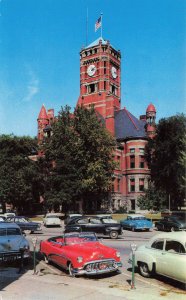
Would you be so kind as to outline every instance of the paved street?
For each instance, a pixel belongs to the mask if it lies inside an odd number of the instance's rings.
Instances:
[[[123,236],[117,240],[112,240],[108,238],[102,239],[102,242],[106,245],[116,248],[121,252],[121,257],[123,265],[120,274],[89,278],[85,277],[75,278],[71,278],[68,274],[58,267],[54,265],[46,265],[43,260],[38,259],[36,268],[37,274],[33,275],[33,266],[27,267],[18,275],[18,268],[15,267],[11,268],[1,268],[1,273],[0,284],[1,290],[0,295],[0,299],[7,300],[11,299],[28,300],[34,299],[38,300],[73,299],[97,299],[95,300],[104,299],[108,300],[115,299],[148,299],[153,300],[160,299],[163,297],[172,300],[180,300],[185,299],[186,295],[181,284],[169,279],[159,277],[146,279],[142,277],[137,273],[135,275],[135,281],[136,289],[132,290],[130,286],[131,276],[131,267],[128,263],[128,256],[130,252],[130,244],[135,243],[138,245],[147,241],[152,236],[157,233],[156,231],[148,232],[138,232],[124,231]],[[32,249],[32,244],[31,239],[36,235],[38,239],[37,248],[38,251],[40,241],[46,239],[51,236],[59,235],[63,231],[63,227],[61,228],[43,228],[42,233],[27,235],[31,245],[31,251]]]

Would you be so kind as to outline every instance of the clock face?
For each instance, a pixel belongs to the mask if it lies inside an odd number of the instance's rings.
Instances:
[[[93,76],[95,74],[96,70],[96,66],[92,64],[92,65],[89,66],[87,70],[87,74],[90,76]]]
[[[113,78],[116,78],[117,76],[117,72],[116,68],[112,66],[111,69],[111,73]]]

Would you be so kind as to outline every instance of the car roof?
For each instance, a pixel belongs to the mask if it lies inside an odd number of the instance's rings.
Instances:
[[[127,217],[136,218],[137,217],[141,217],[145,218],[145,216],[141,214],[128,214]]]
[[[1,222],[0,224],[0,228],[10,228],[14,227],[17,228],[21,228],[15,223]]]
[[[180,231],[178,232],[166,232],[157,234],[150,240],[158,239],[156,238],[169,239],[174,239],[181,242],[182,244],[183,242],[186,243],[186,232]]]

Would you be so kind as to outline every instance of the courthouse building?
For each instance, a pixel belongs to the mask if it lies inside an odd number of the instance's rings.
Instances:
[[[113,183],[109,195],[110,206],[114,209],[118,209],[121,207],[127,207],[128,210],[138,210],[137,203],[138,196],[143,193],[144,189],[148,187],[150,176],[150,170],[144,158],[144,151],[148,138],[152,138],[155,134],[155,129],[156,109],[151,102],[142,116],[135,117],[132,113],[128,111],[126,107],[121,108],[121,53],[112,46],[109,41],[99,38],[89,45],[81,49],[80,56],[80,95],[76,105],[83,105],[88,108],[90,105],[94,105],[94,107],[104,119],[106,127],[115,138],[117,142],[117,146],[115,150],[115,159],[118,163],[118,168],[115,170]],[[53,109],[46,110],[43,105],[38,117],[38,139],[40,144],[45,136],[51,134],[51,129],[50,124],[55,118]]]

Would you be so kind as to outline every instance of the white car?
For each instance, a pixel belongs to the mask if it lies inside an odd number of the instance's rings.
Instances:
[[[50,213],[46,215],[43,221],[44,226],[48,227],[49,226],[59,226],[60,228],[61,224],[61,221],[57,215],[51,213],[50,215]]]
[[[167,233],[163,232],[165,233],[158,234],[151,238],[147,244],[139,246],[135,252],[135,266],[139,268],[140,274],[144,277],[149,277],[154,274],[159,274],[168,277],[186,284],[186,232],[173,232]],[[129,261],[132,265],[132,252],[130,255]]]

